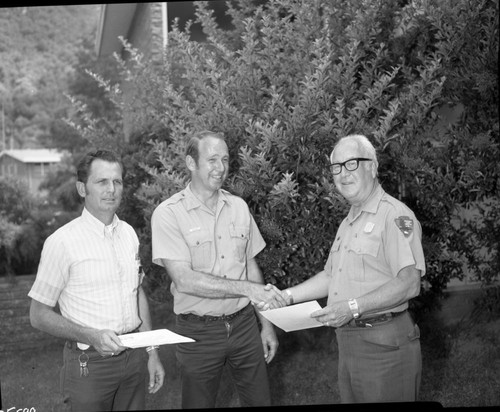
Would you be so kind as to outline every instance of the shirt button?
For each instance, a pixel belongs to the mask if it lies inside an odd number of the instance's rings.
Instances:
[[[339,272],[342,272],[342,268],[339,268]]]
[[[221,255],[221,258],[224,259],[224,255]]]
[[[334,292],[334,295],[338,295],[338,293],[336,292]]]
[[[218,239],[221,239],[221,237],[222,236],[218,235]]]

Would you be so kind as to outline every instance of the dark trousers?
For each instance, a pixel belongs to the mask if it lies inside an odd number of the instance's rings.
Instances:
[[[64,400],[74,412],[145,410],[145,396],[147,369],[147,352],[143,349],[129,349],[113,357],[103,357],[96,351],[92,349],[85,351],[89,358],[87,366],[88,370],[88,376],[81,376],[79,357],[83,351],[77,348],[74,343],[66,343],[63,353],[63,365],[61,371],[61,389],[64,396]]]
[[[412,321],[411,315],[407,312],[386,322],[363,328],[357,327],[342,327],[336,329],[339,352],[338,380],[341,399],[341,403],[351,403],[406,402],[417,401],[419,391],[422,368],[419,327]]]
[[[177,316],[176,325],[176,332],[192,338],[197,342],[191,343],[177,344],[176,355],[181,367],[182,391],[182,408],[214,408],[224,365],[228,364],[239,396],[241,406],[270,406],[270,395],[267,372],[262,343],[254,309],[250,304],[235,318],[227,321],[219,320],[185,319],[181,316]]]

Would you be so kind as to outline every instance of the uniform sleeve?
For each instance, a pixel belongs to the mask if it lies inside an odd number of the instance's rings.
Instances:
[[[191,262],[191,257],[189,248],[183,236],[172,208],[160,204],[153,213],[151,221],[152,239],[152,262],[163,267],[161,260],[164,259],[170,260]]]
[[[265,248],[266,244],[254,219],[248,210],[248,212],[250,215],[249,239],[247,250],[247,258],[252,259]]]
[[[61,240],[53,237],[48,237],[44,244],[38,269],[35,281],[28,295],[29,297],[49,306],[54,307],[58,301],[59,297],[69,278],[70,264],[69,252]]]
[[[395,277],[403,267],[415,265],[416,269],[421,271],[421,276],[425,275],[425,263],[421,240],[422,236],[422,232],[420,224],[413,214],[406,211],[400,211],[394,210],[389,213],[386,222],[386,237],[384,243],[384,253]]]

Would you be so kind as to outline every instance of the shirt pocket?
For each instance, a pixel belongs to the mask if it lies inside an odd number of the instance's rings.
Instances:
[[[331,247],[327,261],[325,265],[325,269],[327,270],[329,276],[331,276],[338,269],[340,256],[339,254],[340,246],[340,240],[336,239]]]
[[[230,225],[230,231],[231,243],[233,247],[233,252],[235,257],[240,261],[245,261],[246,257],[246,250],[249,238],[249,227],[245,226],[238,226]]]
[[[353,260],[351,267],[354,269],[350,273],[351,278],[355,280],[364,281],[366,278],[366,272],[370,270],[370,260],[373,263],[377,258],[380,246],[380,242],[379,238],[371,237],[359,237],[352,243],[350,252],[353,254],[351,256]]]
[[[192,268],[195,270],[207,270],[211,269],[213,240],[208,230],[198,230],[200,231],[191,232],[184,235],[190,251]]]

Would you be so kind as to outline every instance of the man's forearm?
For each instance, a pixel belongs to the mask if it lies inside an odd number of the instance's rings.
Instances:
[[[266,289],[263,284],[250,280],[243,280],[229,279],[197,271],[192,269],[189,263],[163,260],[163,264],[179,292],[199,297],[212,299],[223,298],[231,298],[248,297],[252,303],[260,305],[260,309],[269,308],[274,308],[286,305],[279,291],[274,289]]]
[[[142,286],[139,286],[138,293],[138,304],[139,316],[142,322],[139,328],[140,331],[148,331],[152,329],[152,324],[149,305],[147,297]]]
[[[356,299],[359,307],[360,313],[363,314],[373,313],[391,309],[406,302],[419,294],[420,288],[420,272],[414,265],[401,269],[397,277],[371,292]]]
[[[330,278],[325,271],[321,271],[311,278],[298,285],[289,288],[290,292],[293,297],[293,302],[296,303],[303,302],[315,299],[323,298],[328,295],[328,290],[330,282]]]
[[[245,280],[228,279],[224,277],[198,271],[192,269],[184,263],[163,261],[169,275],[173,281],[178,291],[183,293],[205,298],[233,298],[244,297],[250,295],[253,287],[256,283]]]
[[[76,341],[83,343],[90,344],[91,337],[96,331],[95,329],[79,325],[65,318],[51,308],[32,299],[30,310],[30,319],[33,327],[53,336],[65,339]]]

